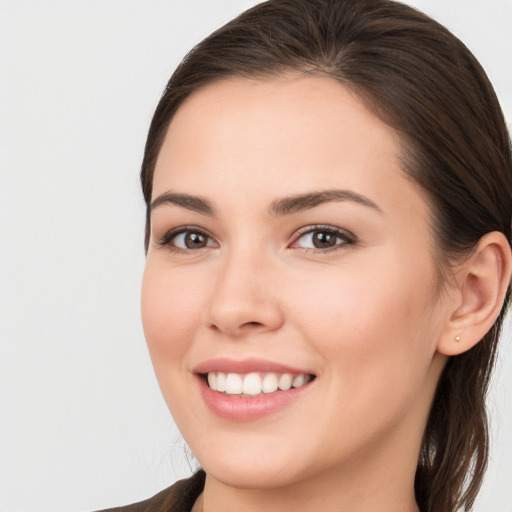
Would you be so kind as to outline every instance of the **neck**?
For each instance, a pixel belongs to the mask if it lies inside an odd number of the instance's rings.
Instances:
[[[348,489],[341,484],[335,487],[316,488],[314,494],[310,493],[311,485],[306,485],[302,488],[273,490],[238,489],[227,486],[207,476],[207,485],[203,494],[198,501],[197,512],[233,512],[243,510],[247,512],[259,512],[269,510],[273,512],[288,512],[292,510],[296,512],[338,512],[342,511],[359,512],[407,512],[420,512],[415,500],[413,492],[402,493],[387,489],[381,489],[376,494],[372,493],[374,487],[356,490]]]
[[[414,478],[416,463],[398,465],[395,452],[395,460],[391,457],[373,457],[373,463],[360,464],[360,453],[358,463],[348,461],[346,469],[338,468],[317,474],[313,477],[298,479],[288,485],[276,488],[265,486],[257,489],[254,485],[250,488],[237,482],[221,481],[207,474],[204,493],[200,500],[203,507],[196,510],[206,512],[258,512],[270,510],[274,512],[319,512],[338,512],[342,511],[361,512],[420,512],[414,497]]]

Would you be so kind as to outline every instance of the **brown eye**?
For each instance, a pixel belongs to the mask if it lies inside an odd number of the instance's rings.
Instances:
[[[186,248],[190,249],[194,249],[206,247],[208,239],[209,238],[201,233],[188,232],[184,234],[183,242]]]
[[[292,247],[297,248],[311,249],[319,251],[333,249],[348,244],[355,244],[355,237],[349,233],[334,227],[324,227],[320,226],[303,232],[292,245]]]
[[[205,233],[196,229],[183,229],[180,231],[171,232],[165,235],[159,244],[163,246],[168,246],[171,250],[182,251],[187,251],[201,249],[208,247],[218,247],[215,241]]]
[[[337,244],[337,237],[334,233],[318,231],[313,233],[312,240],[314,247],[319,249],[332,247]]]

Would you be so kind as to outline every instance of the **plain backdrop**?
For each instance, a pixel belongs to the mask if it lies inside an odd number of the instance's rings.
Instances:
[[[191,46],[237,13],[258,2],[246,0],[60,0],[0,0],[0,512],[79,512],[128,503],[146,498],[191,472],[183,444],[160,395],[145,345],[139,314],[139,288],[144,263],[143,240],[144,211],[137,177],[147,130],[154,107],[171,72]],[[512,117],[512,0],[418,0],[413,3],[448,26],[473,50],[491,76],[510,124]],[[508,325],[490,398],[493,445],[491,463],[476,512],[512,512],[512,343]]]

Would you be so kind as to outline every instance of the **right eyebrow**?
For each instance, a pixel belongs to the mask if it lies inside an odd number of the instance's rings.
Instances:
[[[215,216],[216,214],[214,209],[210,202],[203,198],[186,194],[178,193],[174,193],[169,191],[162,194],[152,201],[150,205],[150,211],[152,211],[156,208],[163,205],[168,204],[179,206],[198,213],[210,216]]]
[[[335,189],[328,189],[326,190],[310,192],[282,198],[275,201],[270,206],[269,211],[271,215],[289,215],[304,210],[311,209],[322,204],[332,202],[341,202],[350,201],[372,209],[383,215],[382,209],[375,203],[367,197],[351,190]]]

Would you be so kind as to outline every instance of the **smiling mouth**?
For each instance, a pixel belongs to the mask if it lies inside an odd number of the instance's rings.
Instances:
[[[245,374],[218,372],[207,372],[203,377],[211,390],[230,395],[234,395],[251,397],[283,391],[287,391],[292,388],[299,388],[314,380],[315,376],[310,374],[299,374],[268,372],[263,373],[253,372]]]

